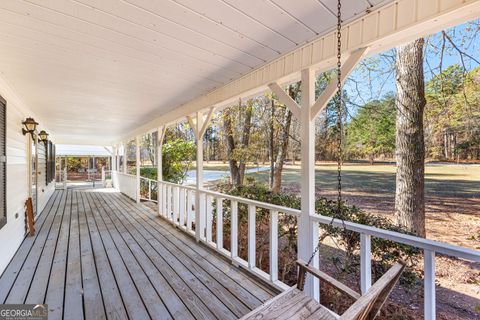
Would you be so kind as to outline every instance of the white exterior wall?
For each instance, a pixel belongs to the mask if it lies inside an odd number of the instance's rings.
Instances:
[[[6,195],[7,207],[7,224],[0,229],[0,274],[2,273],[19,247],[23,240],[25,235],[25,201],[29,196],[30,185],[29,160],[29,137],[22,135],[22,126],[21,122],[27,117],[34,117],[36,121],[41,123],[10,88],[2,78],[0,78],[0,94],[7,102],[7,142],[6,146],[7,162],[7,191]],[[54,182],[45,187],[45,166],[43,159],[43,164],[39,164],[39,168],[41,173],[38,180],[38,213],[37,218],[53,193],[55,186]],[[48,128],[40,127],[48,132]],[[17,218],[14,216],[18,214]]]

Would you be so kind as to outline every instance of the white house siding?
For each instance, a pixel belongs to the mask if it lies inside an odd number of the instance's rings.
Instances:
[[[6,150],[7,156],[7,192],[6,196],[7,206],[7,224],[0,229],[0,273],[1,275],[23,240],[25,235],[25,211],[24,204],[29,195],[29,140],[27,136],[22,135],[22,126],[21,122],[27,117],[34,117],[37,121],[41,123],[18,97],[0,76],[0,94],[7,102],[7,146]],[[38,165],[41,173],[38,182],[38,210],[40,214],[54,190],[54,183],[50,183],[47,187],[45,184],[45,160]],[[48,128],[41,126],[41,129],[45,129],[48,133]]]

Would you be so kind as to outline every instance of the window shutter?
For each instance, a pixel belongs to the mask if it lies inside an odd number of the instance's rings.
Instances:
[[[5,225],[7,221],[6,196],[6,102],[0,95],[0,229]]]

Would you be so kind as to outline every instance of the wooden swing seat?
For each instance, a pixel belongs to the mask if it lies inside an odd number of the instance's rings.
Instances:
[[[298,260],[299,274],[297,285],[289,289],[265,303],[241,318],[241,320],[263,319],[261,320],[275,319],[279,320],[286,319],[324,319],[328,320],[332,319],[353,320],[374,319],[390,294],[395,285],[398,281],[405,267],[404,263],[396,263],[363,295],[361,295],[318,269],[308,266],[306,262]],[[304,293],[303,289],[305,271],[334,287],[342,293],[347,295],[355,301],[341,316],[328,309]]]

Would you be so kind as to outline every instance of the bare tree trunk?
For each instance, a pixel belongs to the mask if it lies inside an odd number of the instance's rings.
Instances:
[[[422,38],[397,48],[396,63],[396,82],[397,94],[396,105],[397,109],[396,130],[396,159],[397,163],[396,182],[395,215],[398,224],[410,231],[420,236],[425,237],[424,167],[425,149],[424,144],[423,115],[426,102],[424,88],[423,59],[423,51],[424,39]]]
[[[274,155],[274,124],[275,106],[275,102],[273,98],[272,97],[271,104],[271,109],[270,130],[269,146],[270,162],[270,186],[271,190],[273,188],[274,178],[274,166],[275,162]]]
[[[273,180],[272,187],[272,192],[280,192],[281,188],[281,180],[283,168],[284,163],[287,155],[289,139],[290,139],[290,129],[292,117],[291,111],[286,107],[283,119],[282,128],[282,133],[280,137],[278,152],[275,163],[274,168]],[[299,90],[299,85],[295,88],[292,84],[289,88],[289,94],[293,100],[296,100]]]
[[[240,144],[245,153],[249,145],[251,126],[252,122],[253,106],[250,100],[245,107],[245,117],[243,129]],[[243,185],[246,167],[246,159],[245,155],[242,155],[239,166],[239,185]]]
[[[284,120],[282,126],[282,134],[280,138],[280,144],[278,150],[277,157],[274,166],[273,182],[272,187],[272,192],[276,193],[280,192],[281,188],[281,181],[283,168],[287,153],[288,145],[289,141],[289,137],[292,115],[291,111],[287,108],[285,108]]]
[[[227,148],[227,156],[229,161],[230,175],[231,179],[231,183],[235,185],[239,185],[240,179],[239,170],[237,162],[234,158],[233,154],[235,149],[235,143],[233,134],[232,119],[231,110],[227,109],[226,108],[224,118],[224,127],[226,136]]]

